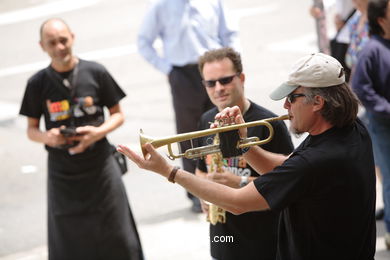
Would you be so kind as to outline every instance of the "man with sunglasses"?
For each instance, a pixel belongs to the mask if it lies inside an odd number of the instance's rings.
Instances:
[[[297,61],[292,70],[287,81],[270,94],[273,100],[285,99],[284,106],[290,117],[290,129],[297,134],[308,132],[307,138],[288,156],[267,151],[258,146],[253,146],[244,154],[244,158],[261,176],[240,189],[236,189],[200,178],[172,166],[148,143],[145,148],[149,154],[145,159],[123,145],[119,149],[142,168],[153,171],[184,187],[199,197],[223,208],[235,214],[241,214],[252,211],[266,210],[281,211],[278,233],[277,259],[312,260],[343,260],[347,259],[362,260],[374,260],[376,235],[375,213],[376,181],[371,139],[362,122],[357,118],[358,100],[345,81],[344,71],[340,63],[334,58],[324,54],[318,53],[305,56]],[[228,122],[243,123],[244,119],[240,106],[227,107],[215,116],[217,120],[224,119]],[[242,128],[239,133],[242,138],[247,138],[247,130]],[[262,253],[256,249],[260,259]]]
[[[259,255],[254,249],[261,251],[261,259],[268,260],[274,260],[276,255],[277,237],[277,228],[279,216],[279,212],[275,211],[250,212],[237,216],[226,211],[226,223],[210,224],[210,243],[211,255],[213,259],[227,260],[244,259],[251,260],[259,259]],[[238,106],[243,112],[245,121],[254,121],[277,116],[265,108],[254,103],[246,98],[244,93],[245,75],[243,71],[240,54],[232,49],[227,47],[206,52],[199,60],[199,70],[202,76],[204,86],[212,103],[216,106],[202,115],[200,122],[200,130],[210,128],[210,122],[214,121],[215,115],[227,107]],[[242,156],[237,156],[223,159],[223,172],[211,172],[211,164],[213,155],[208,155],[197,163],[196,175],[233,188],[241,188],[256,178],[260,175],[250,166]],[[263,145],[264,149],[273,152],[285,154],[292,153],[293,145],[286,126],[281,120],[272,123],[275,135],[271,142]],[[262,125],[248,129],[251,136],[256,136],[263,141],[269,134],[268,129]],[[211,144],[214,136],[199,138],[200,146]],[[233,243],[225,242],[215,242],[215,238],[225,237],[231,235],[234,239]],[[202,209],[207,215],[209,206],[202,200]]]

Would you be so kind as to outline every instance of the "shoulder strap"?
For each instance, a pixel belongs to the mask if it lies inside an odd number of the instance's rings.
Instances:
[[[76,85],[76,81],[78,73],[78,64],[77,64],[68,78],[63,78],[56,72],[55,72],[53,68],[49,65],[45,70],[49,77],[62,93],[66,94],[66,96],[70,96],[71,101],[73,104],[74,95],[75,97]],[[65,89],[70,89],[70,93]]]
[[[52,66],[48,66],[45,70],[46,73],[54,84],[61,92],[67,96],[70,96],[70,93],[66,90],[61,78],[60,77],[51,67]]]
[[[57,73],[53,69],[50,65],[44,70],[57,88],[59,90],[69,98],[70,106],[70,125],[73,126],[74,124],[74,99],[76,87],[76,84],[75,84],[77,76],[78,70],[78,64],[74,69],[72,73],[71,72],[70,81],[68,78],[64,79]],[[66,90],[66,88],[70,88],[70,92]]]

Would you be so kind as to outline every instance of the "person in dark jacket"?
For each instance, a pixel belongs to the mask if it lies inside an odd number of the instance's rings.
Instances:
[[[389,0],[371,0],[368,5],[368,15],[370,35],[370,39],[360,54],[356,68],[356,73],[352,80],[352,86],[363,105],[366,110],[366,114],[368,121],[368,128],[373,141],[376,162],[380,168],[382,179],[382,190],[384,206],[384,221],[386,230],[385,239],[385,243],[388,250],[390,250],[390,8]]]

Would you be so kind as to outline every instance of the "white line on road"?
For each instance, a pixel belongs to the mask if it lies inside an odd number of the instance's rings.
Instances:
[[[0,70],[0,77],[2,77],[14,75],[21,73],[29,72],[30,71],[34,71],[45,67],[48,66],[49,62],[49,60],[45,60],[47,61],[42,61],[31,63],[21,65],[10,67],[3,69]]]
[[[24,165],[22,166],[21,167],[21,172],[22,174],[26,174],[37,173],[38,169],[37,166],[33,165]]]
[[[48,3],[34,7],[27,8],[16,11],[4,13],[5,14],[0,14],[0,25],[5,25],[29,20],[42,17],[49,16],[60,13],[62,13],[82,8],[94,5],[102,0],[63,0],[52,3]]]
[[[84,59],[93,60],[99,60],[97,59],[116,57],[126,55],[133,54],[137,52],[136,45],[134,44],[127,45],[110,48],[92,51],[80,54],[79,57]],[[10,67],[4,69],[0,69],[0,77],[10,76],[12,75],[34,71],[41,69],[49,65],[50,60],[42,61],[31,63]]]
[[[0,122],[3,121],[9,120],[14,118],[17,117],[19,109],[19,104],[10,102],[0,101]]]
[[[381,237],[377,237],[376,244],[376,249],[377,253],[379,251],[384,251],[386,250],[385,243],[385,237],[383,236]]]
[[[41,14],[52,12],[56,10],[72,10],[68,8],[62,9],[62,5],[68,5],[74,9],[83,7],[97,3],[99,0],[68,0],[64,1],[60,1],[56,3],[43,5],[38,7],[26,9],[0,15],[0,25],[2,24],[21,21],[29,19],[34,16]],[[93,60],[104,58],[118,57],[119,56],[133,54],[137,52],[136,46],[134,43],[129,45],[121,46],[110,48],[93,51],[79,55],[81,58]],[[9,76],[38,70],[48,65],[50,60],[36,62],[0,69],[0,77]],[[280,5],[274,4],[264,6],[255,8],[243,8],[231,12],[231,14],[235,19],[239,20],[244,17],[273,12],[279,8]],[[159,42],[156,47],[159,48],[163,45]]]
[[[0,257],[0,260],[47,260],[48,258],[47,247],[48,246],[44,245],[33,249],[22,252],[16,253],[11,255],[3,256],[5,257]]]
[[[304,53],[317,52],[316,37],[314,33],[313,33],[291,39],[279,42],[275,42],[270,44],[266,47],[268,51],[277,52],[297,52]]]
[[[279,4],[271,4],[269,5],[262,6],[258,7],[248,8],[243,8],[235,10],[230,11],[230,13],[235,19],[239,20],[243,18],[255,15],[264,14],[273,12],[277,11],[280,7]]]

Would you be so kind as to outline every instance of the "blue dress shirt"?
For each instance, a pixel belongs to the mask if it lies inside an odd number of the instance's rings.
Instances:
[[[205,51],[222,47],[228,46],[238,50],[238,35],[236,31],[229,28],[225,19],[224,9],[221,0],[155,0],[150,6],[146,14],[138,35],[137,45],[140,53],[145,59],[163,73],[168,74],[171,70],[173,66],[183,66],[189,64],[196,64],[199,58]],[[159,54],[157,50],[153,45],[158,38],[162,39],[163,47],[163,53]]]

